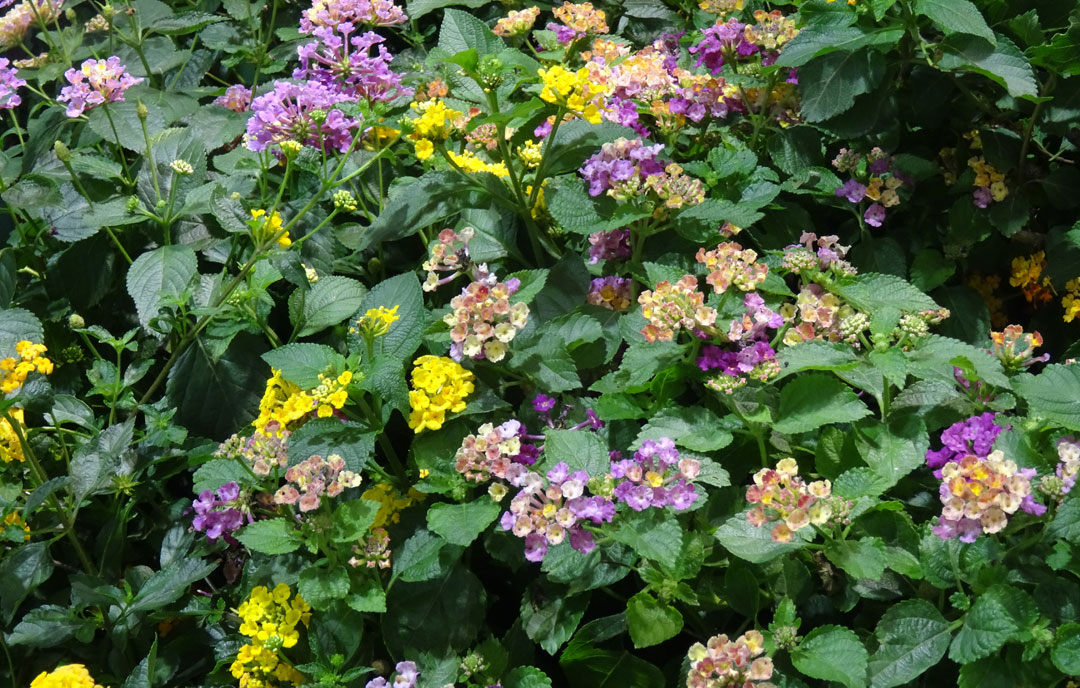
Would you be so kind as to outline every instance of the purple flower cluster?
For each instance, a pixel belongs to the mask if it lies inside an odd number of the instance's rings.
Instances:
[[[587,303],[615,311],[628,309],[632,302],[632,280],[617,276],[608,276],[593,279],[586,297]]]
[[[627,182],[639,182],[650,176],[664,175],[664,164],[657,159],[664,147],[663,143],[645,146],[641,140],[620,138],[615,141],[604,144],[599,152],[590,157],[579,171],[589,185],[588,194],[595,197],[607,192],[619,193]]]
[[[391,26],[408,21],[408,16],[391,0],[314,0],[311,7],[303,12],[300,24],[300,33],[311,34],[318,27],[327,27],[333,29],[345,21],[360,26]]]
[[[698,497],[693,481],[700,471],[700,461],[680,457],[671,438],[664,437],[657,440],[646,440],[631,459],[612,459],[611,464],[611,474],[617,481],[613,495],[616,500],[626,504],[636,512],[650,507],[663,508],[669,506],[682,510],[689,508]]]
[[[386,678],[382,677],[377,677],[368,682],[364,688],[415,688],[417,684],[420,674],[415,663],[411,661],[403,661],[397,663],[395,668],[397,675],[392,683],[388,682]]]
[[[127,89],[143,80],[127,73],[125,65],[121,63],[118,57],[113,56],[105,60],[89,59],[83,62],[79,69],[69,68],[64,75],[70,85],[63,88],[57,101],[68,103],[66,114],[70,118],[78,117],[85,112],[105,103],[124,101],[124,94]]]
[[[935,469],[934,475],[940,479],[942,467],[950,461],[957,461],[965,455],[973,455],[981,459],[986,458],[993,449],[993,443],[1004,428],[994,422],[998,414],[987,412],[955,423],[941,433],[942,448],[938,450],[928,450],[926,454],[927,467]]]
[[[297,79],[311,79],[348,95],[353,99],[363,99],[370,105],[376,102],[385,102],[411,93],[411,89],[403,89],[400,75],[390,69],[391,55],[382,44],[386,39],[373,32],[367,32],[361,35],[351,35],[356,28],[349,22],[343,22],[334,27],[315,27],[311,33],[318,39],[298,48],[301,66],[294,71],[293,77]],[[376,47],[378,53],[373,57],[369,52]]]
[[[9,66],[10,62],[7,58],[0,58],[0,109],[11,109],[21,104],[21,98],[16,92],[18,88],[26,85],[26,81],[17,77],[18,70]]]
[[[745,314],[740,318],[732,319],[727,335],[729,342],[749,342],[769,339],[769,330],[779,329],[783,324],[784,320],[782,316],[768,307],[762,297],[756,292],[747,292],[744,297]]]
[[[731,110],[744,111],[745,107],[741,100],[725,96],[723,90],[724,80],[711,80],[707,82],[695,82],[688,86],[683,86],[678,88],[675,95],[667,101],[668,110],[671,114],[682,115],[696,123],[700,122],[707,116],[714,118],[726,118]]]
[[[224,536],[227,540],[231,540],[230,533],[240,528],[243,524],[242,512],[238,507],[240,492],[237,482],[228,482],[219,487],[215,492],[206,489],[193,501],[192,506],[196,514],[192,524],[195,531],[203,533],[212,541]]]
[[[246,111],[251,104],[252,96],[252,90],[240,84],[236,84],[228,87],[223,95],[216,98],[213,102],[214,105],[218,105],[226,108],[238,113]]]
[[[865,155],[860,155],[846,148],[842,149],[833,161],[833,165],[839,172],[852,174],[850,178],[834,191],[836,197],[845,199],[852,204],[860,204],[864,199],[872,201],[863,214],[864,221],[870,226],[881,227],[886,215],[885,209],[898,205],[901,201],[898,190],[905,185],[909,186],[913,184],[912,180],[893,167],[893,157],[876,147]],[[866,184],[856,178],[864,179]]]
[[[739,377],[749,374],[763,362],[775,360],[775,352],[767,342],[757,341],[737,351],[726,351],[715,345],[708,345],[704,346],[697,362],[699,368],[703,371],[720,370],[725,374],[732,377]]]
[[[697,45],[690,48],[690,53],[699,55],[695,66],[704,66],[713,74],[719,74],[726,60],[749,57],[759,51],[759,47],[747,40],[745,33],[746,25],[734,19],[730,19],[726,22],[720,22],[702,31],[703,38]]]
[[[603,231],[590,234],[588,239],[590,244],[589,253],[590,257],[589,264],[596,264],[600,260],[624,260],[630,258],[632,254],[630,243],[630,231],[627,227],[608,231]]]
[[[511,465],[507,472],[508,482],[521,489],[511,502],[509,510],[502,515],[500,522],[502,528],[525,540],[525,556],[529,561],[538,562],[543,560],[549,545],[558,546],[569,536],[570,544],[575,550],[587,554],[595,548],[593,534],[582,526],[587,522],[598,524],[612,521],[615,513],[615,505],[611,500],[601,496],[585,496],[589,475],[583,471],[571,472],[566,462],[559,462],[543,476],[518,464]]]
[[[268,145],[291,141],[327,150],[335,149],[343,153],[348,151],[353,141],[353,130],[359,123],[358,119],[347,117],[339,110],[331,109],[336,104],[349,101],[350,96],[316,81],[294,84],[283,81],[276,81],[272,90],[256,98],[252,104],[253,114],[247,125],[247,147],[254,151],[263,151]]]

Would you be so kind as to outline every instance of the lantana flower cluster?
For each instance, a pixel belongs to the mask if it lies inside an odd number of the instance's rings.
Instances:
[[[29,525],[25,522],[18,511],[11,511],[4,516],[0,523],[0,530],[3,534],[3,539],[12,542],[25,542],[31,540],[31,533]]]
[[[980,459],[988,457],[998,436],[1005,428],[997,423],[998,413],[986,412],[952,424],[941,432],[940,439],[943,446],[938,450],[927,450],[926,461],[928,467],[934,470],[935,477],[941,478],[941,468],[950,461],[956,461],[967,455],[973,455]]]
[[[265,586],[256,586],[248,598],[236,610],[241,620],[240,633],[250,638],[247,644],[241,646],[230,668],[231,675],[239,680],[241,688],[271,688],[281,682],[302,685],[307,679],[288,663],[279,660],[278,650],[294,647],[299,639],[298,625],[308,626],[311,616],[310,607],[299,594],[293,595],[288,585],[280,583],[271,591]]]
[[[876,146],[868,154],[862,155],[843,147],[832,163],[839,173],[851,175],[843,185],[835,190],[835,195],[861,207],[864,201],[870,201],[863,212],[863,220],[872,227],[881,227],[886,215],[885,209],[899,205],[901,201],[898,191],[905,186],[910,187],[913,182],[896,168],[894,158]]]
[[[504,282],[474,281],[450,302],[451,311],[444,316],[444,321],[450,328],[450,357],[458,362],[465,357],[477,359],[482,358],[492,362],[499,362],[507,355],[508,345],[528,323],[529,311],[528,305],[524,302],[510,303],[510,298],[520,287],[520,280],[512,278]]]
[[[1067,281],[1065,287],[1066,292],[1062,297],[1061,304],[1064,310],[1063,318],[1064,322],[1072,322],[1080,313],[1080,278],[1074,278]]]
[[[834,342],[847,342],[858,349],[859,345],[858,335],[869,327],[869,318],[841,300],[839,296],[826,290],[820,284],[814,283],[804,286],[797,296],[794,304],[784,304],[780,311],[786,321],[796,323],[784,333],[784,345],[791,346],[804,341],[819,340]]]
[[[10,65],[10,61],[6,58],[0,58],[0,109],[11,109],[21,105],[21,97],[17,94],[17,90],[21,87],[26,85],[26,81],[17,77],[18,70]]]
[[[382,43],[386,40],[374,32],[353,35],[355,28],[351,22],[343,22],[334,27],[317,27],[311,32],[317,40],[299,47],[300,66],[293,73],[293,79],[314,80],[351,97],[355,100],[363,100],[370,106],[377,102],[387,102],[399,97],[408,97],[412,92],[402,86],[402,75],[393,71],[390,67],[392,56]]]
[[[592,279],[586,298],[587,303],[615,311],[628,309],[632,302],[632,279],[615,276],[608,276]]]
[[[293,142],[325,152],[336,151],[345,153],[353,146],[354,130],[360,123],[358,119],[347,116],[334,106],[351,100],[350,95],[318,81],[309,80],[298,84],[284,81],[276,81],[271,90],[255,98],[251,104],[252,116],[248,121],[245,138],[247,147],[256,152],[264,150],[271,145]]]
[[[384,527],[376,527],[371,529],[369,536],[362,546],[358,544],[352,547],[354,555],[347,561],[354,569],[360,567],[386,569],[392,566],[391,557],[389,532]]]
[[[774,469],[765,468],[757,472],[753,477],[754,484],[747,489],[746,498],[749,503],[755,505],[747,513],[747,520],[757,528],[774,521],[770,534],[772,541],[783,543],[792,541],[794,533],[812,524],[824,525],[833,515],[829,499],[831,495],[831,483],[827,479],[807,483],[799,475],[799,466],[793,458],[785,458],[778,462]]]
[[[697,262],[702,264],[710,271],[705,280],[713,289],[714,293],[721,294],[731,287],[735,287],[744,292],[755,290],[768,276],[768,266],[757,262],[757,253],[751,249],[743,249],[738,242],[728,241],[718,245],[716,249],[708,251],[701,247],[696,256]]]
[[[607,34],[609,30],[606,21],[606,16],[603,11],[595,8],[591,2],[575,4],[566,0],[561,7],[553,8],[553,14],[560,23],[549,23],[546,28],[555,33],[557,41],[562,44],[567,44],[577,39],[588,35]]]
[[[143,81],[143,77],[137,78],[128,73],[118,57],[112,56],[104,60],[88,59],[82,63],[79,69],[69,68],[64,75],[70,85],[63,88],[56,101],[68,103],[66,113],[68,117],[78,117],[87,111],[106,103],[124,101],[124,94],[127,89]]]
[[[817,272],[826,272],[836,276],[854,275],[857,271],[845,258],[850,247],[839,244],[839,237],[835,235],[826,235],[819,237],[813,232],[802,232],[799,243],[790,245],[784,248],[782,267],[800,274],[811,274]]]
[[[273,370],[260,403],[260,414],[252,424],[258,432],[268,436],[280,433],[288,427],[290,423],[309,417],[313,413],[318,417],[330,417],[334,411],[343,407],[348,398],[347,385],[352,381],[352,371],[346,371],[335,377],[323,374],[319,375],[320,384],[313,389],[305,391],[293,383],[283,378],[279,370]]]
[[[272,472],[287,468],[288,464],[287,444],[291,433],[287,430],[279,428],[275,420],[267,424],[265,435],[257,430],[249,437],[242,437],[238,434],[234,434],[215,451],[214,456],[220,458],[240,459],[248,465],[256,476],[262,477],[269,476]]]
[[[540,98],[545,102],[565,107],[568,112],[580,117],[592,124],[599,124],[602,119],[602,113],[607,107],[605,102],[606,88],[600,87],[591,79],[589,70],[584,67],[574,71],[557,64],[547,68],[538,69],[538,73],[542,83]]]
[[[300,33],[311,34],[319,27],[326,27],[334,29],[341,23],[347,22],[357,26],[391,26],[405,22],[409,19],[398,5],[391,0],[314,0],[311,7],[303,11],[299,26]]]
[[[704,186],[699,179],[684,174],[680,166],[674,163],[663,163],[658,157],[663,148],[663,144],[644,145],[640,138],[633,139],[619,138],[612,142],[603,144],[600,151],[590,157],[579,171],[588,184],[588,193],[594,197],[604,194],[619,201],[639,201],[644,197],[649,198],[667,208],[675,209],[700,204],[704,199]]]
[[[196,514],[192,524],[194,531],[203,533],[211,542],[225,536],[227,541],[234,542],[231,537],[231,533],[239,529],[243,524],[243,516],[240,490],[238,483],[231,481],[219,486],[216,491],[205,490],[192,502],[192,507]]]
[[[0,20],[0,50],[7,50],[19,45],[26,37],[31,25],[35,25],[38,19],[47,24],[58,18],[63,4],[63,0],[23,0],[8,11]]]
[[[7,418],[0,417],[0,459],[5,463],[10,463],[14,461],[21,462],[25,461],[22,445],[14,427],[9,423]],[[6,412],[15,425],[22,429],[25,436],[25,420],[23,408],[13,407]]]
[[[1049,276],[1042,275],[1047,265],[1045,251],[1039,251],[1027,257],[1017,256],[1012,260],[1011,269],[1010,285],[1021,288],[1024,296],[1028,302],[1036,305],[1048,302],[1053,298],[1053,290]]]
[[[776,688],[769,680],[773,674],[773,661],[764,654],[764,637],[759,631],[751,630],[732,640],[725,634],[710,637],[706,645],[697,642],[689,648],[688,655],[690,666],[686,681],[687,688]]]
[[[253,94],[251,89],[246,87],[241,84],[235,84],[226,88],[223,95],[214,99],[213,104],[221,106],[238,113],[246,111],[250,106]]]
[[[493,33],[500,36],[507,37],[514,37],[524,35],[532,28],[540,14],[540,9],[535,6],[520,10],[510,11],[507,16],[499,19],[493,28]]]
[[[92,677],[86,667],[81,664],[70,664],[57,667],[52,672],[43,672],[36,676],[30,684],[30,688],[102,688]]]
[[[252,229],[252,236],[259,245],[276,237],[276,243],[283,248],[289,247],[292,242],[288,231],[282,232],[284,226],[283,219],[278,211],[274,210],[268,215],[265,209],[257,208],[250,211],[252,218],[249,224]]]
[[[435,144],[447,140],[456,127],[454,122],[464,114],[448,107],[442,99],[435,98],[409,104],[418,117],[407,120],[406,124],[412,128],[412,132],[408,137],[413,141],[416,157],[422,161],[427,160],[434,153]]]
[[[712,307],[705,305],[704,294],[698,290],[698,279],[692,275],[685,275],[673,284],[665,280],[658,283],[655,290],[644,290],[638,298],[642,314],[648,322],[641,332],[647,341],[652,342],[673,340],[677,331],[684,329],[700,339],[713,332],[718,312]]]
[[[471,227],[466,227],[458,232],[451,228],[445,228],[439,232],[437,241],[431,246],[429,258],[422,264],[422,269],[427,271],[427,275],[423,285],[423,290],[428,292],[435,291],[438,287],[448,283],[463,273],[470,263],[468,244],[475,235],[475,229]],[[450,273],[441,278],[440,273]]]
[[[632,254],[630,243],[630,231],[627,227],[612,230],[597,232],[589,235],[589,264],[595,264],[602,260],[625,260],[630,258]]]
[[[481,483],[493,478],[506,479],[508,470],[522,452],[521,435],[525,432],[522,424],[516,420],[509,420],[498,426],[488,423],[481,425],[474,434],[467,435],[455,455],[455,468],[465,479]]]
[[[1033,500],[1030,480],[1035,476],[1035,469],[1019,469],[1014,461],[1005,459],[1002,451],[994,450],[984,459],[970,454],[944,464],[941,469],[941,481],[939,495],[943,508],[933,532],[942,539],[957,539],[967,543],[974,542],[979,535],[997,533],[1004,529],[1010,516],[1021,509],[1034,515],[1045,513],[1046,508]]]
[[[1070,493],[1080,475],[1080,444],[1073,435],[1058,438],[1056,449],[1059,461],[1056,467],[1054,476],[1043,476],[1039,486],[1040,490],[1050,498],[1059,503]]]
[[[416,688],[420,673],[415,663],[411,661],[403,661],[397,663],[395,667],[396,675],[392,683],[387,681],[385,677],[376,677],[365,684],[365,688]]]
[[[287,483],[278,489],[273,498],[275,504],[297,504],[301,512],[309,512],[319,508],[323,496],[330,498],[337,497],[347,488],[358,487],[362,480],[361,474],[346,469],[346,463],[340,455],[332,454],[324,459],[319,455],[313,455],[298,464],[289,467],[284,476]]]
[[[414,361],[411,378],[413,389],[408,393],[411,409],[408,426],[417,434],[425,430],[437,430],[441,428],[448,413],[459,413],[466,408],[466,398],[474,391],[473,374],[458,363],[449,358],[424,355]]]
[[[681,458],[672,440],[666,436],[655,440],[646,440],[630,459],[615,458],[611,463],[611,475],[616,482],[612,495],[616,501],[626,504],[636,512],[649,508],[672,507],[676,510],[685,510],[695,502],[698,496],[693,482],[701,471],[700,461],[689,458]]]
[[[1039,332],[1025,333],[1022,326],[1013,324],[1006,327],[1001,331],[991,331],[992,352],[1002,363],[1008,369],[1021,369],[1031,365],[1049,360],[1049,354],[1034,356],[1035,349],[1041,347],[1043,343],[1043,338]]]
[[[0,393],[11,394],[19,390],[24,384],[28,375],[34,372],[46,375],[52,374],[55,364],[45,355],[47,348],[42,344],[35,344],[27,340],[21,340],[15,344],[16,356],[0,359]]]

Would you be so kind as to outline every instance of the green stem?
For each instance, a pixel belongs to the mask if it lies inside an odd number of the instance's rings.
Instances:
[[[20,127],[16,118],[13,110],[9,108],[9,115],[13,124],[17,136],[24,156],[26,155],[26,148],[24,138]]]
[[[145,118],[141,116],[138,117],[143,135],[146,148],[146,154],[151,172],[153,184],[158,203],[162,201],[157,171]],[[140,101],[139,105],[142,105]]]
[[[134,184],[134,178],[131,174],[126,160],[126,156],[123,147],[120,143],[120,139],[111,114],[108,103],[104,103],[102,108],[110,125],[120,156],[120,160],[127,180],[127,184]]]

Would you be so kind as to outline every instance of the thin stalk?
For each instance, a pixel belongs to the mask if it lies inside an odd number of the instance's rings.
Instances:
[[[158,202],[162,201],[157,170],[153,155],[149,134],[144,117],[138,117],[143,135],[146,148],[146,154],[150,168],[156,196]]]
[[[110,112],[108,103],[104,103],[102,107],[112,130],[116,144],[119,150],[121,163],[126,177],[129,183],[134,183],[134,179],[129,169],[123,147],[120,143],[120,139]]]
[[[23,155],[26,155],[26,148],[24,138],[16,117],[13,110],[9,109],[8,111],[23,153]]]

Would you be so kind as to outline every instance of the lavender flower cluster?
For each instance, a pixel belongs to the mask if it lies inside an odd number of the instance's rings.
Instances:
[[[942,432],[940,438],[943,447],[938,450],[927,450],[926,461],[928,467],[934,469],[934,477],[941,478],[941,468],[950,461],[958,461],[966,455],[973,455],[980,459],[984,459],[992,452],[994,442],[1004,428],[994,422],[999,415],[990,411],[953,424]]]
[[[664,437],[657,440],[646,440],[630,459],[614,458],[611,463],[611,474],[617,481],[613,494],[616,501],[626,504],[635,511],[641,511],[647,508],[662,508],[670,506],[680,511],[691,507],[698,497],[695,487],[692,483],[700,472],[701,464],[696,459],[681,458],[671,438]]]
[[[192,502],[192,507],[196,514],[192,524],[195,531],[204,533],[209,540],[213,541],[224,536],[227,540],[231,540],[231,533],[239,529],[244,524],[240,504],[240,492],[238,483],[231,481],[220,486],[216,491],[205,490]]]

